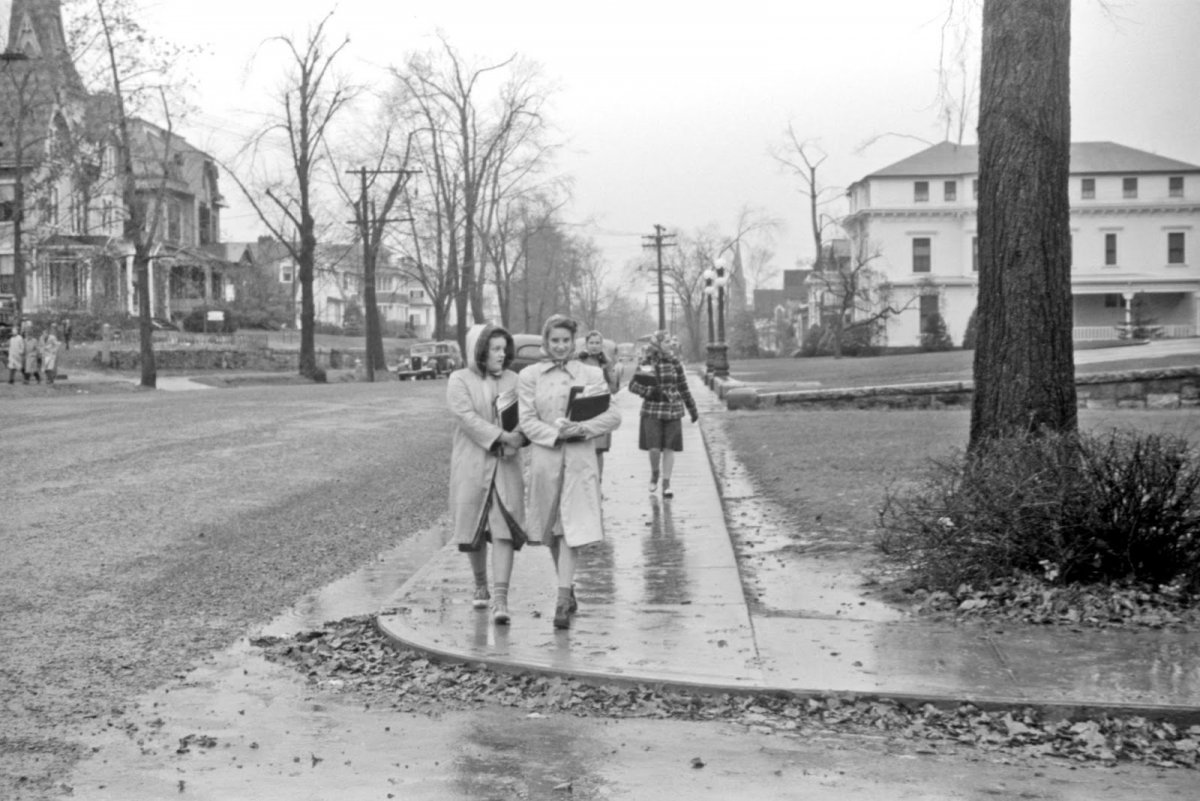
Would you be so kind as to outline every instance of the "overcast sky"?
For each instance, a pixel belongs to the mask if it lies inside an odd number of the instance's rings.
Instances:
[[[787,223],[776,245],[776,265],[787,268],[813,251],[804,220],[805,200],[767,154],[791,122],[802,137],[817,140],[829,156],[822,169],[825,184],[840,187],[925,147],[917,140],[890,136],[857,153],[864,141],[889,131],[937,141],[945,136],[934,109],[941,23],[952,0],[746,0],[682,3],[617,0],[596,3],[452,0],[388,4],[368,0],[204,0],[200,5],[171,0],[155,7],[154,30],[176,41],[208,46],[194,70],[204,111],[182,130],[195,144],[223,157],[234,151],[286,66],[278,47],[254,55],[266,38],[284,33],[302,38],[308,26],[336,7],[330,29],[351,36],[346,66],[363,80],[383,80],[383,67],[401,62],[406,51],[429,48],[439,28],[464,55],[499,60],[515,52],[537,61],[560,89],[553,103],[554,122],[569,141],[558,168],[576,179],[575,201],[566,214],[571,221],[595,221],[579,230],[593,238],[617,268],[643,255],[642,238],[657,223],[688,231],[714,222],[730,231],[742,205],[760,206]],[[1200,165],[1200,3],[1196,0],[1107,0],[1108,14],[1099,0],[1076,0],[1073,4],[1072,79],[1073,141],[1109,140]],[[223,187],[231,202],[224,219],[226,240],[249,239],[262,230],[231,180]]]

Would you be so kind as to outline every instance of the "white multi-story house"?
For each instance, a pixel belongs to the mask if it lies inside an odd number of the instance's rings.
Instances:
[[[1070,178],[1074,339],[1114,339],[1131,323],[1150,325],[1155,333],[1170,337],[1195,336],[1200,322],[1200,167],[1111,142],[1080,142],[1071,145]],[[924,322],[939,313],[954,343],[960,345],[978,296],[977,232],[978,147],[943,142],[864,177],[848,188],[849,213],[843,223],[856,258],[868,258],[892,294],[893,304],[907,306],[904,312],[889,319],[884,328],[886,346],[919,345]]]

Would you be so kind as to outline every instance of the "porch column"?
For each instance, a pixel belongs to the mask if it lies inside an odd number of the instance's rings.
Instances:
[[[1200,291],[1192,293],[1192,330],[1191,335],[1195,336],[1200,333]]]
[[[204,289],[205,303],[206,307],[212,306],[212,290],[213,272],[211,266],[206,264],[203,268],[204,274]]]
[[[1137,293],[1128,291],[1121,294],[1124,300],[1124,324],[1128,330],[1132,333],[1132,303]]]

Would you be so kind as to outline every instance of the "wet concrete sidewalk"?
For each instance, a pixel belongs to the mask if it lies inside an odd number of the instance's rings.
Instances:
[[[1153,715],[1200,722],[1200,636],[1168,632],[1012,627],[1012,631],[920,621],[876,602],[853,602],[856,577],[806,571],[772,577],[777,590],[769,612],[747,602],[721,499],[733,504],[754,489],[727,467],[734,454],[722,452],[712,461],[723,465],[721,482],[714,475],[699,426],[684,422],[685,451],[676,457],[672,500],[648,493],[648,460],[637,448],[638,398],[625,392],[617,396],[624,418],[606,460],[604,482],[606,542],[583,553],[576,582],[580,608],[568,631],[556,631],[552,624],[556,582],[548,550],[531,546],[517,555],[510,593],[511,626],[493,626],[489,612],[472,609],[472,580],[465,556],[450,545],[441,551],[385,604],[377,620],[383,632],[400,643],[447,658],[591,678],[732,691],[757,690],[820,694],[841,692],[937,703],[968,700],[983,705],[1035,705],[1071,715],[1109,711]],[[726,414],[715,395],[694,378],[692,384],[704,415]],[[780,608],[779,598],[789,599],[791,608]],[[759,577],[771,559],[756,566]]]

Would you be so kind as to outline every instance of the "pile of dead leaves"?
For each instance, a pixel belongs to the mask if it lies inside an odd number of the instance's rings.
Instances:
[[[954,592],[915,590],[910,595],[914,611],[920,615],[944,619],[1014,622],[1074,627],[1200,630],[1200,603],[1177,587],[1152,587],[1145,585],[1120,585],[1104,584],[1060,586],[1048,583],[1033,576],[1017,578],[1000,580],[982,588],[964,584]]]
[[[533,715],[552,712],[601,717],[728,721],[762,732],[809,734],[822,731],[868,732],[924,744],[927,750],[961,745],[1031,757],[1053,757],[1108,764],[1134,760],[1162,767],[1200,767],[1200,726],[1183,727],[1139,717],[1068,720],[1044,720],[1034,708],[984,710],[968,703],[945,709],[928,704],[917,709],[889,699],[875,699],[846,695],[806,697],[778,694],[739,694],[674,691],[651,685],[603,685],[527,672],[501,672],[482,665],[444,662],[398,647],[379,634],[371,617],[354,617],[288,638],[262,638],[252,641],[270,660],[294,666],[316,685],[337,692],[352,692],[374,705],[386,704],[403,712],[460,709],[496,704],[522,709]]]

